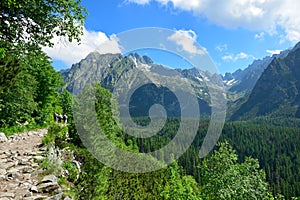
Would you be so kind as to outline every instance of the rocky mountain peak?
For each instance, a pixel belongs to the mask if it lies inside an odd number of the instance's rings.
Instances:
[[[128,57],[133,59],[137,61],[136,62],[144,64],[150,65],[154,63],[152,59],[149,57],[145,55],[141,56],[140,54],[136,53],[130,53],[128,56]]]

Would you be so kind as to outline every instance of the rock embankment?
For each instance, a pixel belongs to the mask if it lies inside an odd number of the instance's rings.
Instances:
[[[46,177],[43,170],[40,166],[41,161],[47,156],[46,153],[47,148],[42,146],[42,139],[47,133],[47,129],[41,129],[39,130],[26,132],[10,136],[6,139],[2,136],[0,143],[0,200],[8,200],[12,199],[16,200],[21,199],[27,200],[48,199],[54,200],[62,198],[62,192],[57,179],[54,175],[47,175]]]

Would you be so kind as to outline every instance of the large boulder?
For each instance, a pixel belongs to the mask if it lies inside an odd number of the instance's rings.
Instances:
[[[6,142],[8,140],[5,134],[1,132],[0,133],[0,142]]]

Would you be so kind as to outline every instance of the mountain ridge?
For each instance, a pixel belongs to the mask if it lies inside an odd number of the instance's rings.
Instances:
[[[287,50],[281,51],[280,54],[275,54],[271,56],[267,56],[262,59],[257,59],[255,60],[243,70],[239,69],[232,73],[227,72],[223,77],[224,83],[228,86],[228,90],[229,92],[238,93],[244,92],[248,93],[251,92],[257,81],[263,72],[268,66],[272,61],[273,59],[278,58],[284,58],[291,50],[289,49]]]
[[[243,104],[240,107],[237,111],[231,118],[233,120],[246,120],[260,116],[283,117],[293,117],[300,118],[300,48],[300,43],[299,43],[291,50],[290,50],[286,56],[281,58],[282,57],[274,58],[272,61],[264,71],[253,89],[247,101]]]
[[[90,85],[92,81],[100,82],[102,87],[108,89],[112,92],[115,91],[115,84],[123,81],[122,76],[129,80],[122,87],[128,87],[136,82],[142,81],[146,78],[144,81],[150,77],[139,77],[140,75],[134,72],[134,70],[143,71],[154,77],[149,79],[152,83],[158,77],[164,82],[168,82],[169,86],[176,90],[176,89],[184,90],[183,86],[185,81],[182,82],[183,79],[190,81],[192,89],[194,90],[198,100],[199,105],[201,109],[202,116],[207,116],[211,113],[209,90],[205,82],[208,78],[209,74],[206,72],[202,72],[196,68],[181,70],[177,69],[175,70],[159,64],[155,64],[151,58],[147,56],[142,56],[137,53],[133,53],[123,56],[120,54],[100,54],[97,52],[91,52],[86,58],[75,64],[70,69],[61,72],[64,77],[64,81],[67,83],[66,87],[68,91],[75,94],[82,90],[83,85]],[[157,93],[155,96],[159,97],[162,96],[157,94],[165,90],[158,84],[149,88],[155,88]],[[144,95],[149,95],[147,87],[144,87],[144,91],[139,90],[141,97]],[[172,116],[178,116],[177,110],[171,110]],[[157,99],[152,101],[146,101],[149,102],[161,102]],[[142,102],[136,101],[139,105],[136,106],[142,106]],[[123,92],[118,91],[119,95]],[[191,74],[196,74],[196,76],[192,76]],[[170,95],[165,96],[170,98]],[[132,71],[135,73],[129,73]],[[174,100],[170,100],[171,103]]]

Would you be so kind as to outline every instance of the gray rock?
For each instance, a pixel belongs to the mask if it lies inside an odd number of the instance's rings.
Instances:
[[[34,193],[38,193],[38,188],[36,186],[32,186],[29,190],[29,191]]]
[[[0,142],[4,142],[8,141],[8,140],[5,134],[1,132],[0,133]]]
[[[38,154],[35,152],[30,151],[26,152],[28,154],[26,155],[32,156],[36,156]]]
[[[10,172],[12,173],[7,173],[7,177],[9,180],[12,179],[16,179],[21,177],[21,174],[17,172]]]
[[[56,191],[59,189],[59,185],[57,183],[53,183],[49,182],[51,183],[47,182],[49,183],[43,183],[37,186],[39,192],[42,193],[47,193],[51,192]]]
[[[15,196],[15,194],[14,193],[6,192],[0,192],[0,198],[6,197],[10,198],[14,198]]]
[[[30,180],[31,176],[31,174],[23,174],[24,178],[24,180]]]
[[[41,183],[50,183],[48,182],[53,183],[57,183],[57,177],[53,175],[49,175],[45,176],[42,180]]]
[[[2,166],[1,165],[2,169],[8,169],[14,166],[16,164],[13,162],[7,162],[9,163],[1,164]]]
[[[34,196],[23,198],[23,200],[43,200],[47,198],[47,196],[43,195],[38,195]]]
[[[43,156],[35,156],[33,157],[35,161],[36,160],[38,162],[42,161],[44,158]]]
[[[0,159],[8,158],[6,157],[9,155],[7,155],[5,151],[2,153],[4,154],[0,154]]]
[[[6,176],[4,175],[0,175],[0,181],[2,181],[6,179]]]
[[[6,172],[9,173],[15,173],[19,172],[19,169],[13,168],[10,169]]]
[[[32,192],[28,192],[23,196],[26,197],[31,197],[32,196]]]
[[[7,162],[9,161],[5,158],[1,159],[0,160],[0,164],[2,164]]]
[[[39,167],[39,164],[38,163],[34,163],[30,165],[34,168]]]
[[[0,175],[5,175],[7,172],[5,169],[0,169]]]
[[[28,182],[21,182],[22,187],[28,189],[30,189],[32,186],[32,184]]]
[[[42,147],[38,150],[43,151],[41,152],[47,151],[47,147],[45,146],[46,147]]]
[[[32,167],[28,166],[24,166],[24,168],[22,168],[22,172],[26,174],[26,173],[30,173],[34,171],[34,169]]]
[[[46,200],[61,200],[63,195],[62,193],[55,195],[47,198]]]
[[[18,183],[10,183],[6,186],[9,188],[13,189],[18,188],[20,184]]]

